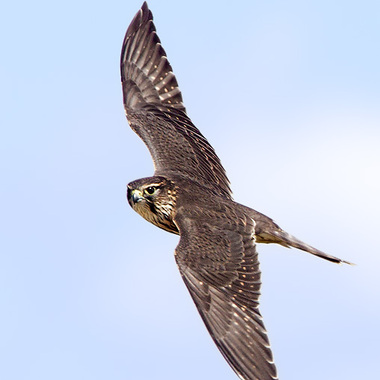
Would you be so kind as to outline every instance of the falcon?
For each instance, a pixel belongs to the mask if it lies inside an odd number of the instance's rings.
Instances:
[[[221,353],[241,380],[269,380],[278,378],[267,334],[259,308],[261,280],[256,243],[276,243],[286,247],[294,247],[335,263],[349,263],[306,244],[284,231],[270,218],[252,209],[234,201],[226,173],[212,146],[194,125],[187,114],[177,81],[154,26],[152,14],[145,1],[128,28],[122,46],[120,66],[124,105],[127,118],[131,127],[148,147],[154,163],[154,176],[133,181],[127,185],[127,196],[130,206],[145,219],[160,228],[180,236],[179,243],[175,250],[175,259],[182,277],[199,312],[211,336]]]

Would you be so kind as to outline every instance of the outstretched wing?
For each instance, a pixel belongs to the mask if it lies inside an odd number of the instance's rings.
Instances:
[[[189,212],[179,208],[175,221],[178,226],[181,238],[176,250],[176,260],[185,283],[209,332],[222,354],[241,379],[248,380],[267,380],[278,379],[267,334],[258,308],[261,283],[259,265],[254,239],[254,221],[243,216],[237,215],[238,211],[224,205],[223,209],[210,211],[193,208]],[[225,216],[220,220],[220,214]]]
[[[132,128],[146,144],[152,156],[155,168],[155,175],[179,174],[212,189],[215,193],[231,198],[231,192],[226,174],[214,150],[197,128],[193,125],[185,110],[178,84],[156,32],[151,12],[145,1],[142,7],[131,22],[124,39],[121,55],[121,76],[125,111],[129,122]]]

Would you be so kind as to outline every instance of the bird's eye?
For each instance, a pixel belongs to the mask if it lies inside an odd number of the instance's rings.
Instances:
[[[150,186],[146,188],[145,191],[146,193],[150,195],[154,194],[157,188],[154,186]]]

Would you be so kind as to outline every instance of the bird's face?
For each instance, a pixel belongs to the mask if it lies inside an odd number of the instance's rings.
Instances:
[[[178,230],[173,221],[174,215],[173,211],[175,207],[176,199],[176,193],[174,184],[163,177],[150,177],[134,181],[128,184],[127,189],[127,199],[132,208],[145,219],[155,225],[167,231],[178,234]]]

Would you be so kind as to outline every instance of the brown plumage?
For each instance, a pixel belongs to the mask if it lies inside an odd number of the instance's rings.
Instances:
[[[184,281],[211,336],[227,361],[242,380],[265,380],[276,379],[277,375],[266,331],[258,308],[261,282],[256,243],[275,243],[288,247],[294,247],[333,262],[340,263],[347,262],[311,247],[281,229],[273,220],[254,210],[233,201],[228,179],[215,151],[187,116],[178,84],[156,32],[151,11],[145,2],[129,26],[124,39],[121,56],[121,75],[125,110],[130,126],[146,144],[152,156],[155,168],[154,177],[144,178],[128,184],[128,200],[133,209],[150,222],[167,231],[180,235],[180,240],[175,252],[176,261]]]

